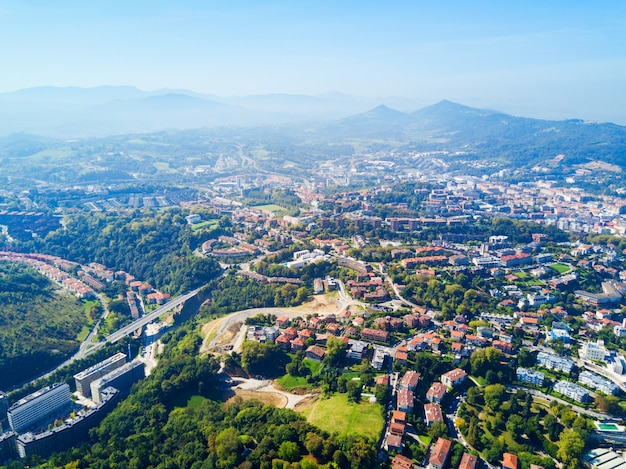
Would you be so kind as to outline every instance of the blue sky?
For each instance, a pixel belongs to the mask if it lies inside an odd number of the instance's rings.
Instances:
[[[222,96],[274,93],[316,94],[334,91],[363,96],[404,96],[429,103],[447,99],[474,106],[488,107],[519,115],[549,118],[575,118],[626,123],[626,3],[618,0],[570,1],[399,1],[236,1],[82,0],[26,0],[22,2],[0,0],[0,93],[41,85],[69,86],[134,85],[141,89],[182,88]]]

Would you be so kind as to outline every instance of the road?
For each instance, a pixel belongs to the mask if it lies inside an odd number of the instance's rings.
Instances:
[[[179,306],[197,294],[198,289],[192,291],[180,296],[161,306],[152,312],[143,316],[126,326],[111,334],[102,341],[95,343],[90,347],[80,351],[70,361],[83,358],[102,347],[108,343],[114,343],[124,337],[129,335],[145,326],[164,314]]]
[[[507,385],[507,388],[515,390],[520,389],[531,394],[533,396],[551,402],[555,401],[570,407],[576,412],[598,420],[604,421],[611,420],[613,416],[586,409],[563,400],[534,389],[516,385]]]
[[[207,350],[211,351],[217,347],[219,339],[223,337],[233,324],[241,323],[242,326],[238,333],[234,336],[230,342],[232,346],[232,350],[237,350],[243,342],[247,328],[243,326],[246,319],[253,317],[259,314],[272,314],[278,316],[286,316],[292,319],[298,317],[302,317],[306,316],[306,312],[301,310],[297,310],[290,308],[264,307],[266,308],[255,308],[237,311],[222,318],[219,328],[214,335],[212,333],[212,340],[207,344],[203,344],[202,351]],[[317,313],[322,317],[329,313]],[[221,344],[222,347],[227,344]]]

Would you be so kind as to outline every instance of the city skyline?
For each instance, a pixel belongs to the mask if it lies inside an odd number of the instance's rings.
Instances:
[[[626,79],[626,54],[624,50],[626,6],[615,2],[525,2],[523,6],[481,1],[469,5],[456,1],[433,4],[399,1],[383,4],[379,2],[318,2],[305,6],[277,0],[259,4],[247,1],[222,3],[191,1],[176,5],[165,2],[82,2],[63,0],[50,5],[40,2],[21,4],[0,1],[0,38],[7,46],[0,53],[0,58],[6,67],[0,79],[0,93],[38,86],[73,86],[130,85],[145,90],[180,88],[218,96],[237,96],[277,93],[317,95],[332,91],[366,97],[402,96],[427,104],[443,99],[530,117],[554,119],[577,118],[626,124],[626,93],[622,87]]]

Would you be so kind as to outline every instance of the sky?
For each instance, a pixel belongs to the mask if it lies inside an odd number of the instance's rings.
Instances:
[[[626,2],[619,0],[526,0],[519,2],[470,0],[449,1],[255,0],[192,1],[120,0],[0,0],[0,93],[38,86],[68,86],[131,85],[147,91],[163,88],[184,89],[225,97],[267,93],[318,94],[336,92],[369,97],[403,96],[428,104],[447,99],[471,106],[491,108],[516,115],[554,119],[575,118],[626,125]]]

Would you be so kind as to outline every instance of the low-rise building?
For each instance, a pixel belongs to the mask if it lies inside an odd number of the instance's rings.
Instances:
[[[439,404],[433,403],[428,403],[424,405],[425,422],[428,427],[435,421],[444,422],[443,416],[441,408]]]
[[[518,367],[516,371],[517,379],[519,381],[539,386],[543,386],[544,381],[545,377],[544,373],[530,369]]]
[[[579,382],[590,387],[595,390],[600,391],[606,394],[610,394],[617,395],[619,392],[619,386],[609,380],[589,371],[585,370],[579,374]]]
[[[580,386],[573,383],[567,381],[561,380],[555,384],[553,389],[567,397],[579,402],[586,402],[591,400],[589,393],[586,389]]]
[[[431,450],[428,465],[429,469],[444,469],[448,461],[452,444],[450,440],[443,438],[439,438]]]
[[[437,403],[441,403],[447,391],[446,387],[443,383],[439,382],[434,382],[427,391],[426,395],[426,399],[430,402]]]
[[[441,382],[446,386],[451,388],[459,385],[463,383],[467,377],[467,373],[462,369],[458,368],[446,373],[441,376]]]
[[[574,362],[572,359],[565,357],[561,357],[555,354],[546,353],[542,351],[538,353],[537,358],[537,364],[548,369],[564,372],[562,373],[569,373],[573,370],[574,366]]]

